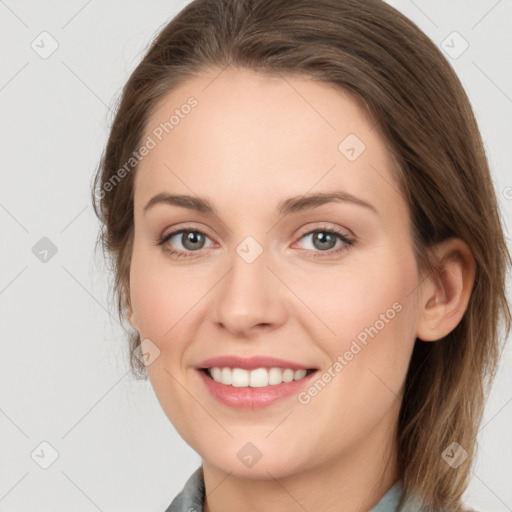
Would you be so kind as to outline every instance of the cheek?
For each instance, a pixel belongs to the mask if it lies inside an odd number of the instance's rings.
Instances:
[[[187,442],[190,428],[188,424],[198,412],[194,407],[186,415],[182,414],[191,398],[179,383],[183,381],[180,365],[186,352],[188,340],[195,327],[193,305],[198,303],[204,293],[187,278],[187,273],[180,269],[176,269],[171,273],[163,258],[154,258],[146,252],[134,250],[131,263],[130,288],[132,306],[137,320],[141,340],[148,339],[158,347],[159,354],[146,368],[149,379],[159,402],[170,420]]]
[[[156,258],[146,251],[134,249],[131,265],[130,284],[131,302],[137,321],[141,338],[149,338],[158,345],[178,330],[182,329],[183,320],[194,303],[198,302],[200,298],[199,289],[182,269],[176,269],[171,273],[170,267],[161,256]]]
[[[386,265],[380,265],[376,268],[369,268],[356,280],[351,280],[352,291],[340,299],[343,305],[335,329],[339,334],[338,342],[326,348],[334,361],[341,355],[343,367],[338,384],[346,395],[346,399],[356,410],[364,404],[364,409],[370,418],[389,407],[400,394],[407,371],[415,339],[415,326],[417,311],[416,296],[413,292],[417,278],[415,262],[412,258],[391,258]]]
[[[396,254],[390,252],[371,256],[364,265],[359,261],[348,267],[341,268],[338,274],[332,273],[323,278],[317,275],[315,281],[303,286],[300,292],[311,310],[315,312],[322,322],[322,336],[317,336],[317,341],[325,353],[334,361],[340,356],[345,356],[343,373],[361,383],[361,379],[375,380],[375,376],[368,371],[369,367],[384,374],[399,387],[399,381],[406,370],[415,338],[416,305],[414,291],[417,281],[416,264],[412,254]],[[309,316],[307,322],[318,324],[318,319]]]
[[[321,373],[316,381],[300,397],[304,410],[318,419],[318,424],[330,432],[325,437],[334,436],[337,447],[354,443],[369,433],[389,412],[398,410],[402,389],[414,343],[415,297],[412,291],[416,279],[414,259],[390,257],[381,257],[379,266],[364,265],[345,270],[329,284],[320,280],[315,288],[309,290],[306,301],[322,320],[334,333],[316,339],[323,352],[330,357],[331,366]],[[344,436],[336,437],[342,431]]]
[[[340,340],[351,338],[376,322],[380,325],[381,314],[391,318],[395,317],[396,310],[407,300],[407,296],[414,286],[414,268],[401,260],[400,266],[391,257],[386,261],[381,258],[379,265],[373,265],[373,259],[366,264],[355,263],[349,267],[340,267],[339,272],[317,273],[311,281],[295,282],[294,289],[303,300],[325,325],[331,334],[326,329],[324,339]]]

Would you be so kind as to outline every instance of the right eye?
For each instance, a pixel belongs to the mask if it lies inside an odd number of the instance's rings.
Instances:
[[[166,234],[159,240],[158,245],[162,245],[164,250],[168,253],[180,257],[187,257],[192,256],[191,252],[197,252],[204,247],[205,238],[210,238],[203,231],[195,229],[180,229]],[[172,249],[173,244],[168,245],[167,242],[169,242],[174,238],[184,247],[184,250],[178,249]]]

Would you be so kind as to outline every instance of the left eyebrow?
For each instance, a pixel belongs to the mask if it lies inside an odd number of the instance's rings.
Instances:
[[[283,215],[287,215],[296,212],[315,208],[328,203],[337,202],[344,202],[354,204],[369,209],[378,215],[378,212],[373,205],[353,195],[343,191],[334,191],[332,192],[309,194],[299,196],[295,196],[282,201],[278,205],[278,212]]]
[[[292,197],[279,202],[277,208],[277,212],[284,216],[293,213],[306,210],[313,209],[322,205],[335,202],[344,202],[354,204],[369,209],[378,215],[378,212],[374,206],[367,202],[353,195],[343,191],[334,191],[332,192],[308,194]],[[143,209],[144,214],[151,208],[157,204],[165,204],[177,206],[204,213],[217,215],[217,211],[207,199],[188,195],[173,195],[164,192],[156,195],[150,199]]]

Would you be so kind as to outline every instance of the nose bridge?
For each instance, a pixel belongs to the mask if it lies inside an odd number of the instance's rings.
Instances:
[[[240,334],[257,326],[274,327],[284,321],[285,309],[281,295],[282,290],[274,274],[268,268],[271,264],[270,251],[261,244],[252,236],[247,236],[235,248],[230,257],[230,269],[223,279],[216,297],[216,321],[224,325],[227,329]]]

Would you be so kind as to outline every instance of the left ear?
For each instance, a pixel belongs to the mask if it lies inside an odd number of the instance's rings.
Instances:
[[[420,308],[418,319],[416,337],[424,341],[436,341],[450,333],[460,322],[466,310],[474,283],[476,268],[476,264],[468,245],[459,238],[450,238],[438,244],[432,251],[435,258],[434,272],[421,283]]]

